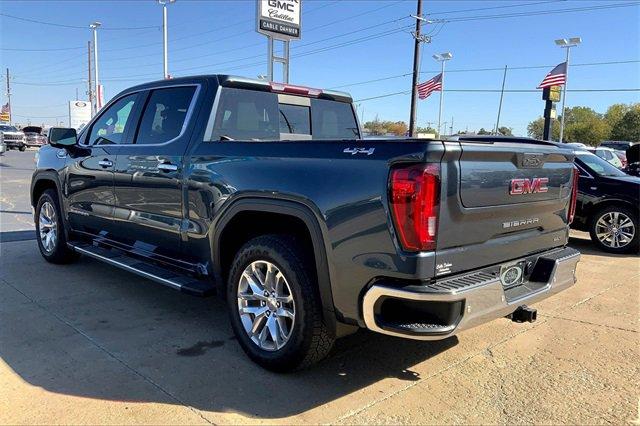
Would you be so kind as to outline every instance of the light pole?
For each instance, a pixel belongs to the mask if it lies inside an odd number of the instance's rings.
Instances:
[[[436,54],[432,56],[436,61],[441,62],[441,80],[440,101],[439,107],[438,126],[437,130],[438,132],[438,139],[441,134],[441,127],[443,106],[444,92],[444,80],[445,62],[452,59],[453,55],[449,52],[444,52],[446,53]]]
[[[97,30],[101,25],[101,22],[96,21],[92,23],[91,22],[90,27],[93,31],[94,45],[94,58],[95,80],[95,92],[96,96],[95,105],[95,110],[97,113],[100,101],[99,98],[99,76],[98,53]]]
[[[567,89],[569,68],[570,48],[579,45],[582,41],[580,37],[573,37],[568,39],[561,39],[555,40],[556,45],[566,49],[566,59],[565,82],[563,89],[562,102],[560,131],[559,142],[562,143],[563,139],[565,116],[565,106]]]
[[[163,6],[163,74],[165,79],[169,78],[168,67],[168,40],[167,17],[167,4],[175,3],[175,0],[158,0],[158,3]]]

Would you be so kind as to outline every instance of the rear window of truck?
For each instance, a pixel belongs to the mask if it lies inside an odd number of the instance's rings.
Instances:
[[[233,88],[222,88],[212,129],[207,139],[211,141],[226,140],[259,141],[353,139],[359,138],[359,133],[354,113],[350,104],[336,101]]]

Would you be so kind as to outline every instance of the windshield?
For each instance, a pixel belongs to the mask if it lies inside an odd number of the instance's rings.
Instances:
[[[0,131],[7,132],[18,132],[18,130],[16,127],[12,126],[4,125],[0,125]]]
[[[593,154],[586,152],[576,152],[578,161],[591,173],[601,176],[616,177],[623,177],[627,175],[608,162]]]

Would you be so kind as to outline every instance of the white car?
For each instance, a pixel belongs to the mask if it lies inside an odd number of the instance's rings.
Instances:
[[[595,148],[589,147],[586,149],[589,151],[618,168],[619,169],[623,169],[623,165],[622,162],[613,149],[605,147],[600,146]]]
[[[6,151],[6,146],[4,142],[4,138],[2,133],[0,133],[0,155],[3,155]]]

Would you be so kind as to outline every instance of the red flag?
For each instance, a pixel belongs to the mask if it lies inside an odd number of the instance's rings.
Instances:
[[[538,87],[538,89],[565,84],[566,80],[567,63],[563,62],[555,67],[555,68],[548,73]]]
[[[432,92],[437,91],[442,91],[442,73],[425,82],[421,83],[416,86],[418,90],[419,99],[426,99]]]

